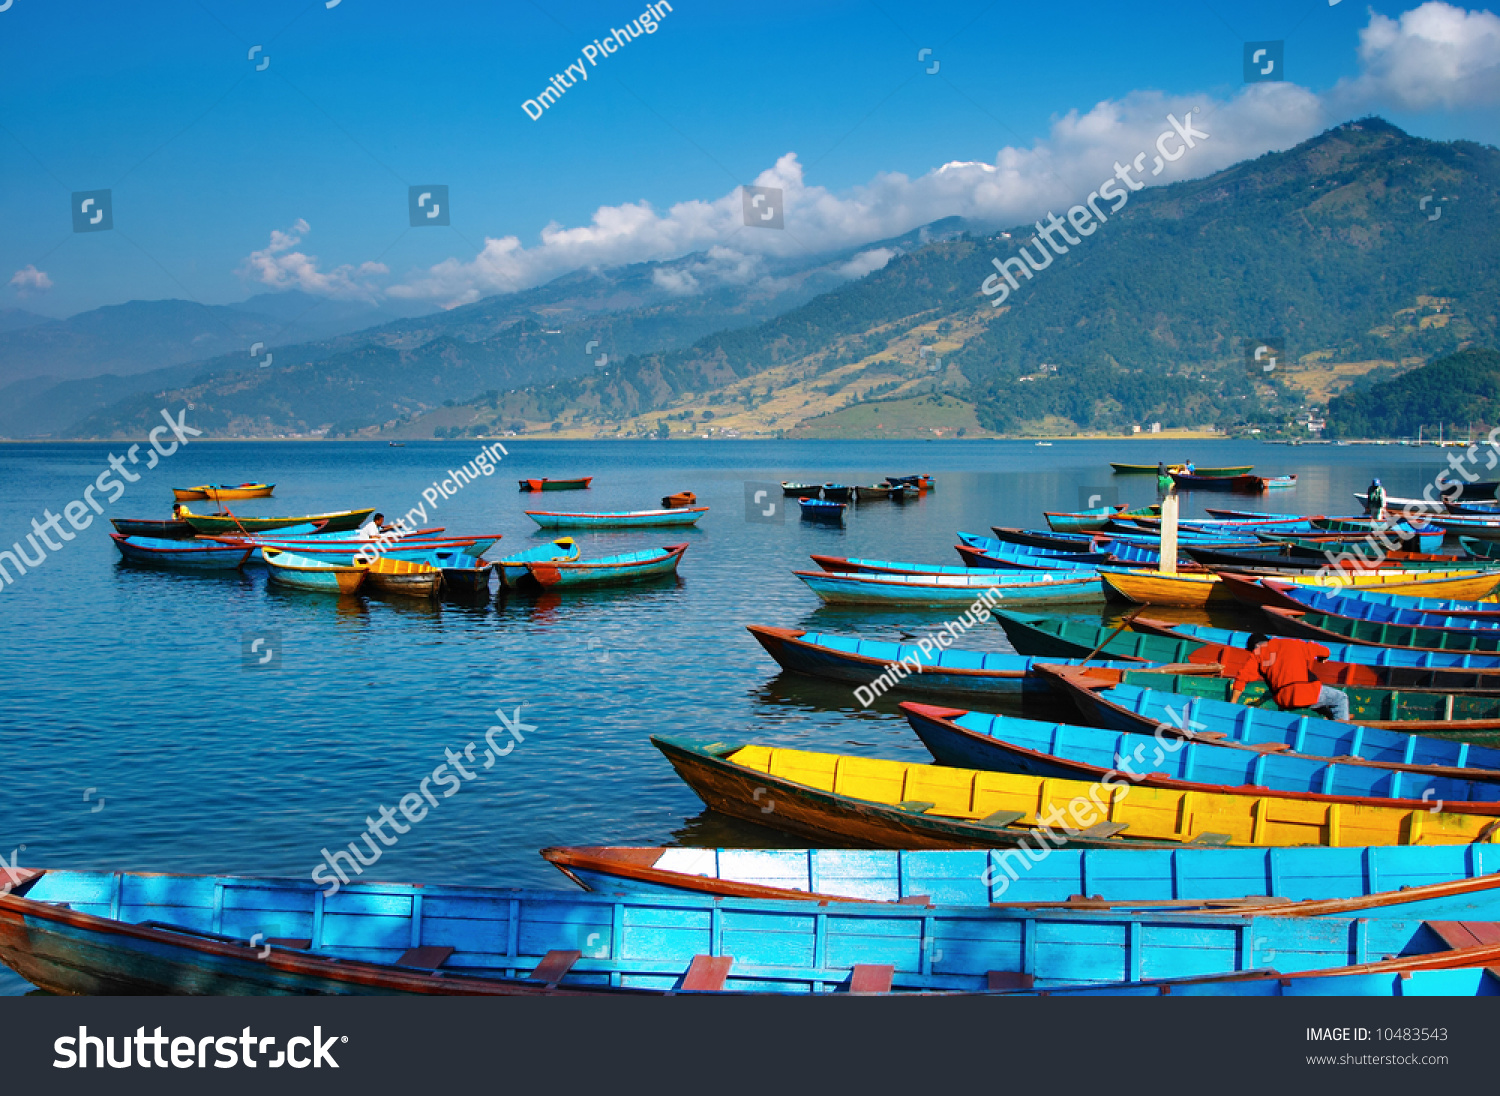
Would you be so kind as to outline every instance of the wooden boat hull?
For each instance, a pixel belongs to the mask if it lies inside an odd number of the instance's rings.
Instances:
[[[945,608],[968,605],[983,597],[1010,605],[1056,604],[1096,604],[1104,601],[1099,577],[1091,572],[1014,572],[1015,582],[1005,572],[989,572],[997,577],[980,576],[831,574],[824,572],[793,572],[826,603],[892,605],[926,608]]]
[[[822,488],[820,484],[801,484],[784,481],[781,483],[784,497],[820,497]]]
[[[197,533],[188,522],[179,520],[157,520],[113,518],[110,523],[120,535],[148,537],[158,539],[174,539],[181,540],[193,538]]]
[[[374,512],[373,508],[291,517],[247,517],[191,514],[185,507],[182,516],[198,534],[210,534],[255,533],[314,523],[324,532],[355,530],[365,523]]]
[[[994,614],[1015,650],[1028,656],[1075,659],[1091,656],[1120,660],[1167,664],[1187,662],[1200,648],[1220,644],[1242,648],[1249,634],[1204,629],[1135,616],[1128,631],[1121,632],[1059,618],[994,610]],[[1315,664],[1314,671],[1322,682],[1336,686],[1357,685],[1384,688],[1434,690],[1457,693],[1492,693],[1500,690],[1500,672],[1457,665],[1433,667],[1412,662],[1401,665],[1390,664],[1385,653],[1373,648],[1344,645],[1330,661]],[[1350,656],[1365,656],[1366,662],[1350,662]]]
[[[804,498],[799,498],[800,518],[807,520],[834,523],[843,523],[846,504],[842,502]]]
[[[876,501],[889,500],[894,492],[899,489],[889,486],[855,486],[855,496],[858,501]]]
[[[847,485],[835,484],[822,484],[823,499],[831,501],[849,501],[853,493],[853,488]]]
[[[348,595],[357,592],[367,577],[368,568],[361,565],[348,566],[322,563],[269,548],[261,548],[261,555],[269,567],[269,577],[271,581],[294,588],[339,595]]]
[[[1227,604],[1235,600],[1234,594],[1224,588],[1217,574],[1207,576],[1191,574],[1165,575],[1116,569],[1100,568],[1100,574],[1111,593],[1134,603],[1196,608]],[[1468,598],[1481,597],[1492,591],[1500,580],[1500,576],[1470,572],[1447,572],[1427,573],[1394,571],[1315,576],[1312,583],[1321,587],[1338,588],[1344,584],[1359,588],[1374,588],[1414,596]]]
[[[580,556],[579,545],[570,537],[564,537],[545,545],[538,546],[506,557],[496,562],[496,568],[501,577],[502,586],[513,587],[530,576],[526,566],[530,562],[565,562],[576,561]]]
[[[1487,845],[1426,847],[1183,849],[1162,853],[1125,849],[1054,849],[1043,867],[1020,871],[1001,853],[989,850],[728,849],[677,847],[555,847],[542,850],[542,856],[584,889],[613,893],[673,891],[768,899],[814,898],[831,901],[901,902],[919,900],[940,906],[1046,907],[1067,909],[1138,908],[1279,912],[1293,917],[1323,913],[1377,917],[1409,912],[1430,919],[1483,921],[1500,920],[1500,851]],[[1391,902],[1398,895],[1413,904]]]
[[[603,513],[573,513],[526,511],[527,516],[543,528],[641,528],[694,525],[708,511],[709,507],[688,507],[679,509]]]
[[[535,561],[525,564],[530,576],[543,587],[554,588],[628,584],[674,574],[682,557],[689,545],[685,543],[665,547],[658,551],[633,553],[623,556],[573,562]]]
[[[443,571],[437,567],[383,555],[368,564],[366,582],[373,590],[390,595],[431,598],[440,595],[443,583]]]
[[[243,566],[253,549],[222,546],[195,541],[132,537],[113,532],[110,537],[124,559],[135,564],[194,571],[237,570]]]
[[[1187,791],[1381,807],[1401,806],[1409,810],[1423,810],[1440,801],[1449,812],[1500,816],[1500,786],[1457,776],[1440,776],[1289,753],[1271,753],[1212,742],[1183,741],[1168,751],[1139,734],[969,712],[958,709],[905,702],[901,706],[916,734],[939,764],[1078,781],[1099,781],[1128,771],[1127,780]]]
[[[322,899],[305,881],[46,872],[0,900],[0,958],[38,984],[60,992],[493,995],[662,993],[675,990],[824,993],[845,991],[883,966],[880,991],[932,993],[1224,975],[1261,969],[1273,955],[1281,972],[1353,964],[1384,954],[1431,966],[1464,961],[1444,933],[1417,917],[1355,919],[1140,911],[1128,913],[944,907],[940,918],[928,907],[846,902],[812,917],[809,903],[666,893],[625,895],[354,883]],[[265,954],[248,940],[268,937],[267,930],[299,933],[292,946],[272,943]]]
[[[1267,606],[1261,609],[1272,629],[1281,633],[1313,638],[1320,643],[1333,642],[1432,653],[1472,655],[1500,660],[1500,634],[1463,629],[1421,628],[1368,621],[1303,610],[1297,611]]]
[[[679,774],[709,807],[738,818],[837,845],[893,848],[1008,847],[1030,832],[1016,828],[1064,815],[1075,798],[1087,805],[1071,816],[1078,832],[1054,837],[1075,847],[1174,847],[1192,842],[1237,845],[1471,844],[1489,842],[1500,829],[1491,816],[1295,800],[1271,796],[1223,795],[1117,783],[1104,792],[1098,784],[752,746],[652,736]],[[1095,837],[1085,830],[1096,825],[1123,836]]]
[[[1451,776],[1461,769],[1465,779],[1500,780],[1500,749],[1330,721],[1293,712],[1272,711],[1125,685],[1090,687],[1085,674],[1062,667],[1052,678],[1066,691],[1089,726],[1178,738],[1223,736],[1219,743],[1290,751],[1307,756],[1339,759],[1342,763],[1371,765],[1436,776]]]
[[[1217,576],[1180,574],[1170,575],[1146,572],[1101,569],[1099,574],[1109,595],[1138,604],[1199,608],[1232,603],[1233,597],[1222,589]]]
[[[245,484],[236,486],[220,485],[206,485],[183,489],[173,489],[174,498],[178,501],[196,501],[201,500],[228,501],[272,497],[274,484]]]
[[[747,625],[748,630],[784,671],[857,685],[868,685],[880,678],[897,679],[891,689],[923,694],[1025,697],[1052,700],[1051,687],[1033,668],[1039,660],[1009,654],[934,648],[930,655],[917,646],[875,642],[854,637],[830,636],[797,629]],[[893,663],[903,668],[915,665],[922,667],[899,676],[888,672]],[[1117,669],[1126,663],[1103,663]]]
[[[572,479],[560,479],[556,480],[543,478],[521,479],[519,482],[521,491],[555,491],[589,489],[593,477],[583,477]]]

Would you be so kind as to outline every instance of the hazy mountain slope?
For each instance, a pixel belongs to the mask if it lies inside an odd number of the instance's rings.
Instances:
[[[1327,418],[1329,434],[1339,437],[1416,437],[1421,429],[1434,438],[1442,429],[1450,436],[1463,436],[1471,428],[1483,432],[1500,423],[1500,351],[1475,349],[1458,352],[1391,380],[1336,397],[1329,405]]]

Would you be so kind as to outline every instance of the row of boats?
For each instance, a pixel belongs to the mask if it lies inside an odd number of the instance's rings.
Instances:
[[[795,850],[571,846],[541,851],[578,889],[520,889],[347,881],[330,890],[302,880],[17,869],[0,904],[0,959],[40,987],[66,992],[544,995],[772,993],[1271,996],[1500,994],[1500,748],[1482,737],[1500,727],[1500,652],[1484,642],[1437,648],[1402,641],[1431,631],[1500,637],[1500,572],[1476,564],[1461,571],[1377,568],[1332,587],[1300,574],[1209,571],[1256,609],[1263,631],[1297,613],[1384,626],[1350,635],[1313,666],[1319,680],[1347,691],[1348,721],[1283,707],[1259,680],[1237,695],[1229,676],[1247,659],[1248,633],[1132,617],[1114,625],[994,607],[1015,654],[752,625],[749,631],[783,671],[902,698],[898,709],[933,764],[672,734],[651,739],[682,780],[713,810],[820,846]],[[827,576],[963,588],[967,605],[983,594],[965,573],[856,569],[872,562],[815,557]],[[1037,567],[994,564],[988,577],[1046,585]],[[997,558],[1027,544],[960,538],[963,548]],[[1144,528],[1120,549],[1153,547]],[[1431,583],[1470,584],[1436,597]]]

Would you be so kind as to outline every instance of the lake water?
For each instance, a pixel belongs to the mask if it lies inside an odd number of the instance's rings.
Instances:
[[[655,731],[896,757],[927,757],[891,702],[862,711],[845,687],[783,676],[743,627],[755,622],[897,639],[903,630],[941,623],[946,615],[829,610],[790,572],[811,567],[809,552],[957,564],[955,530],[986,533],[990,525],[1042,526],[1041,510],[1076,510],[1096,493],[1136,505],[1155,500],[1154,477],[1111,477],[1108,460],[1194,459],[1201,465],[1254,464],[1262,474],[1298,472],[1298,488],[1261,497],[1187,495],[1184,516],[1201,516],[1201,504],[1311,513],[1350,513],[1374,471],[1394,496],[1419,494],[1443,464],[1434,448],[1294,446],[1228,442],[750,442],[594,443],[515,440],[497,471],[429,509],[428,522],[459,532],[504,533],[493,557],[546,541],[522,510],[654,508],[664,494],[691,489],[711,510],[694,530],[580,535],[585,557],[688,541],[677,581],[563,596],[496,596],[430,605],[375,596],[340,599],[267,587],[263,567],[230,578],[180,575],[121,564],[102,518],[0,593],[0,729],[6,776],[0,788],[0,856],[38,867],[307,876],[328,849],[356,841],[383,804],[392,807],[453,750],[481,741],[498,707],[535,727],[519,746],[412,827],[364,877],[493,885],[571,886],[536,854],[548,844],[790,844],[773,832],[708,814],[647,739]],[[144,472],[104,517],[168,517],[172,485],[274,481],[276,499],[230,504],[239,514],[297,514],[373,505],[392,517],[422,502],[422,490],[475,456],[482,443],[216,443],[198,440]],[[107,445],[0,446],[0,545],[10,546],[49,508],[58,514],[107,468]],[[864,503],[842,527],[747,520],[745,484],[796,481],[862,483],[918,472],[934,474],[938,488],[912,504]],[[595,475],[590,492],[519,494],[518,477]],[[272,640],[280,668],[247,668],[242,649],[256,636]],[[965,645],[1008,651],[1002,631],[992,624]],[[25,993],[28,984],[0,970],[0,993]]]

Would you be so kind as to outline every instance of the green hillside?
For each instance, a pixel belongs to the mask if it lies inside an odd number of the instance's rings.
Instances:
[[[1329,405],[1327,418],[1330,435],[1347,438],[1384,437],[1417,437],[1420,430],[1431,439],[1441,432],[1464,437],[1471,428],[1483,433],[1500,423],[1500,352],[1476,349],[1459,352],[1390,380],[1334,398]]]

